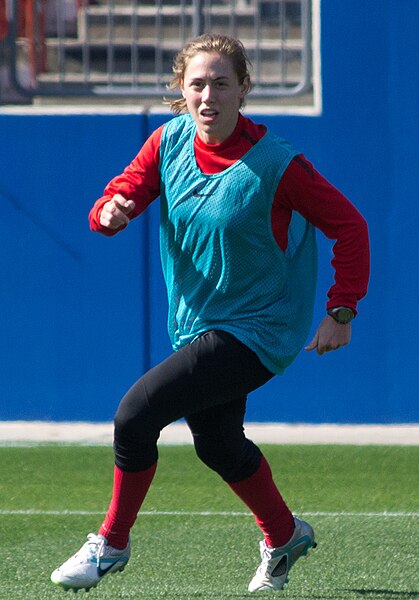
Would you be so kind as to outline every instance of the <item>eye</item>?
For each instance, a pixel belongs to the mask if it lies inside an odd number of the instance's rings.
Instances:
[[[201,90],[199,89],[203,89],[204,85],[205,84],[201,81],[192,81],[190,85],[191,88]]]

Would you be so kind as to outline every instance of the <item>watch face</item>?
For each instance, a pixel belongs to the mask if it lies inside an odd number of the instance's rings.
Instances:
[[[354,314],[352,310],[348,308],[340,308],[334,313],[337,321],[342,324],[346,324],[350,322],[353,318]]]
[[[328,314],[334,318],[334,320],[341,324],[346,324],[353,320],[355,316],[353,310],[347,307],[339,307],[333,308],[328,310]]]

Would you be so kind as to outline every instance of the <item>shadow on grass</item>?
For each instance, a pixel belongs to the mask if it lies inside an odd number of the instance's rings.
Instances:
[[[411,592],[388,590],[383,590],[361,589],[348,589],[343,591],[354,593],[362,597],[368,598],[372,600],[373,598],[378,597],[385,599],[392,600],[404,599],[419,598],[419,592]]]
[[[388,590],[353,589],[352,589],[341,590],[345,595],[336,595],[336,592],[331,595],[319,595],[310,593],[307,595],[299,596],[299,600],[326,600],[327,598],[335,600],[339,598],[345,598],[348,593],[357,595],[362,598],[366,598],[372,600],[375,598],[382,600],[405,600],[419,598],[419,592],[407,592]],[[224,600],[226,598],[239,598],[244,599],[250,596],[250,594],[244,593],[240,593],[228,592],[221,595],[217,593],[203,593],[197,592],[184,596],[181,594],[175,598],[189,598],[211,598],[220,600]],[[262,597],[266,597],[264,593]]]
[[[190,592],[186,595],[181,592],[172,594],[171,598],[178,600],[206,599],[221,600],[225,600],[231,598],[245,600],[253,596],[253,594],[246,592],[225,592],[221,593],[217,592]],[[300,592],[298,595],[298,600],[337,600],[346,598],[346,593],[342,591],[345,595],[336,595],[336,591],[326,595],[325,594],[319,595],[310,593],[301,595]],[[258,592],[258,598],[268,598],[272,600],[272,591]],[[293,596],[291,597],[296,598],[297,596]]]
[[[419,598],[419,592],[408,592],[389,590],[378,589],[374,590],[370,589],[345,589],[340,591],[343,595],[336,595],[336,591],[329,595],[319,595],[311,593],[305,595],[299,596],[299,600],[324,600],[331,599],[336,600],[339,598],[346,598],[346,594],[356,595],[372,600],[375,598],[383,600],[405,600]],[[243,593],[227,592],[223,594],[207,592],[189,592],[187,596],[181,593],[173,595],[176,598],[180,599],[205,598],[211,598],[221,600],[228,598],[239,598],[243,599],[248,598],[251,594]],[[261,597],[265,597],[264,593]]]

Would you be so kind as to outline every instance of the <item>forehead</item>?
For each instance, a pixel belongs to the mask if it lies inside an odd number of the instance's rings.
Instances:
[[[198,78],[208,78],[215,79],[221,77],[226,77],[230,78],[237,77],[231,58],[214,52],[201,52],[187,60],[184,77],[189,79]]]

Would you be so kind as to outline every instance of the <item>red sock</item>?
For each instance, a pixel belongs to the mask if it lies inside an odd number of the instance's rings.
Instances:
[[[104,521],[100,528],[98,533],[106,538],[109,544],[114,547],[120,549],[125,548],[128,542],[129,534],[131,528],[135,522],[138,513],[153,479],[157,466],[157,462],[147,470],[136,472],[124,472],[115,465],[114,470],[114,482],[112,499]]]
[[[234,483],[228,484],[233,491],[249,508],[252,512],[256,522],[264,534],[266,544],[272,547],[277,547],[286,544],[291,538],[295,528],[293,515],[288,508],[276,486],[273,480],[270,466],[263,456],[261,463],[257,471],[250,477],[244,480]]]

